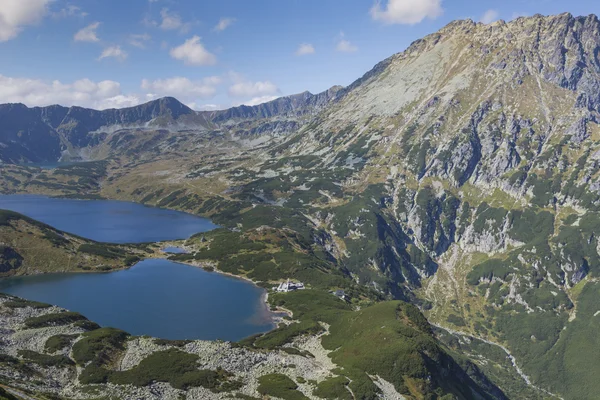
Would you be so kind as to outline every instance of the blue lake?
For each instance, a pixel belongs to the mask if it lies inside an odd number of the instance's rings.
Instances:
[[[161,252],[172,254],[186,254],[188,253],[185,249],[177,247],[166,247],[160,250],[163,251]]]
[[[138,243],[182,239],[186,239],[196,233],[208,231],[217,228],[210,220],[182,212],[146,206],[136,203],[106,200],[78,200],[46,197],[37,195],[0,195],[0,209],[15,211],[50,225],[58,229],[97,241],[117,243]]]
[[[236,341],[251,335],[273,329],[272,315],[264,303],[264,291],[248,282],[219,274],[207,272],[199,268],[159,259],[141,261],[129,270],[100,274],[58,274],[11,278],[0,280],[0,291],[28,299],[57,305],[80,313],[103,326],[116,327],[135,335],[147,335],[169,339],[200,339],[211,340],[218,339]]]
[[[28,299],[57,305],[82,314],[103,326],[115,327],[136,335],[148,335],[168,339],[218,339],[236,341],[251,335],[264,332],[274,328],[272,317],[263,300],[265,291],[246,281],[161,259],[144,260],[128,270],[97,274],[54,274],[0,279],[0,291]],[[211,230],[217,227],[208,220],[185,213],[125,202],[98,200],[89,201],[54,198],[34,195],[0,195],[0,208],[16,211],[64,231],[99,241],[119,243],[134,243],[184,239],[196,233]]]

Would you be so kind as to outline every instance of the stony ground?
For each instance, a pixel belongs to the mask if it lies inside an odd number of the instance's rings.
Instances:
[[[314,357],[289,354],[283,351],[259,351],[220,341],[192,341],[177,349],[199,356],[198,368],[215,370],[221,368],[235,375],[235,379],[243,382],[243,386],[234,393],[260,398],[258,391],[258,378],[266,374],[283,373],[299,384],[297,389],[310,399],[318,399],[313,394],[314,384],[333,376],[336,367],[321,344],[320,335],[300,337],[288,345],[309,353]],[[167,383],[154,383],[146,387],[137,387],[130,385],[81,385],[78,380],[82,367],[41,367],[23,360],[23,364],[35,371],[19,369],[0,358],[0,380],[8,382],[14,390],[30,394],[34,398],[41,393],[50,393],[67,398],[89,399],[96,398],[151,399],[180,399],[183,395],[187,399],[219,399],[232,398],[233,393],[216,393],[204,388],[191,388],[186,392],[173,388]],[[28,328],[24,323],[28,318],[67,311],[58,307],[38,308],[29,307],[16,308],[5,306],[12,298],[0,297],[0,356],[7,355],[21,359],[19,350],[30,350],[47,355],[45,347],[47,339],[58,334],[77,335],[84,333],[83,329],[72,324],[33,329]],[[122,371],[132,369],[147,357],[158,351],[164,351],[174,346],[168,345],[158,345],[152,337],[132,337],[127,342],[125,350],[116,364],[114,369]],[[380,381],[387,399],[401,399],[390,384]],[[71,356],[72,345],[52,355]],[[82,338],[78,337],[74,343]]]

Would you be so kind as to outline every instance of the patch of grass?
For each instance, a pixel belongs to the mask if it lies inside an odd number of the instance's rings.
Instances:
[[[259,385],[257,390],[261,395],[277,397],[286,400],[305,400],[309,399],[300,392],[296,390],[298,386],[296,384],[292,379],[285,375],[276,373],[262,376],[258,379]]]
[[[86,320],[84,316],[78,313],[74,312],[64,312],[58,313],[48,314],[36,317],[31,317],[24,321],[27,328],[41,328],[46,327],[66,325],[79,321]]]
[[[112,259],[116,259],[127,256],[126,251],[116,246],[112,245],[96,243],[87,243],[79,246],[78,251],[79,252],[85,253],[98,256],[105,258]]]
[[[198,356],[175,349],[170,349],[165,351],[157,352],[149,356],[132,369],[127,371],[115,371],[110,373],[109,382],[119,384],[131,384],[135,386],[146,386],[153,382],[167,382],[175,388],[185,390],[191,387],[202,387],[216,391],[227,391],[239,389],[237,382],[227,381],[232,375],[223,370],[214,371],[198,369]]]
[[[55,356],[43,354],[28,350],[19,350],[18,354],[26,360],[33,363],[37,364],[43,367],[55,367],[64,368],[73,366],[76,364],[71,359],[63,355],[57,355]]]
[[[102,363],[107,362],[112,358],[114,354],[124,350],[126,341],[129,336],[127,332],[112,328],[102,328],[83,334],[83,338],[76,343],[73,347],[72,354],[73,358],[79,365],[83,365],[88,362],[95,361]]]
[[[62,334],[60,335],[56,335],[49,338],[48,339],[45,344],[45,351],[49,353],[54,353],[63,349],[70,345],[78,336],[77,334],[71,335]]]
[[[4,303],[5,306],[11,308],[23,308],[30,307],[36,309],[41,309],[50,308],[51,305],[44,303],[18,298],[15,298]]]
[[[272,349],[276,348],[292,341],[296,337],[303,335],[310,335],[317,334],[323,330],[320,324],[314,321],[303,321],[299,323],[293,323],[288,325],[284,325],[258,338],[254,342],[254,346],[261,348]]]
[[[338,376],[323,381],[317,385],[317,388],[313,392],[314,395],[321,398],[327,399],[350,400],[354,399],[347,387],[349,383],[349,381],[346,377],[342,376]]]
[[[74,323],[74,326],[78,327],[86,331],[92,331],[102,328],[97,323],[87,320],[81,320]]]
[[[21,360],[15,357],[5,354],[0,354],[0,366],[9,368],[22,374],[28,376],[33,376],[38,375],[36,371]]]

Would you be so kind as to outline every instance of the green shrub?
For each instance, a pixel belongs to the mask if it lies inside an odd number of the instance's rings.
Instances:
[[[87,243],[79,246],[78,251],[79,252],[85,253],[110,259],[117,259],[126,256],[126,252],[118,247],[113,245],[104,244],[98,243]]]
[[[259,385],[257,390],[261,395],[277,397],[286,400],[304,400],[308,398],[298,391],[296,383],[286,375],[280,374],[270,374],[262,376],[258,379]]]
[[[74,359],[78,364],[82,365],[88,362],[96,360],[101,363],[109,360],[117,353],[123,351],[125,342],[129,336],[127,332],[112,328],[102,328],[83,334],[83,338],[73,345],[72,354]]]
[[[23,308],[30,307],[36,309],[40,309],[49,308],[52,306],[51,305],[39,302],[22,299],[18,298],[14,298],[14,299],[8,301],[4,303],[5,306],[11,308]]]
[[[316,334],[324,330],[319,323],[312,321],[301,321],[303,322],[285,325],[270,332],[256,339],[254,343],[254,346],[262,348],[272,349],[283,345],[292,341],[295,337],[310,334]]]
[[[45,327],[67,325],[73,323],[77,321],[86,320],[84,316],[78,313],[74,312],[64,312],[58,313],[48,314],[36,317],[31,317],[24,321],[27,328],[40,328]]]
[[[132,369],[127,371],[116,371],[111,373],[109,379],[110,383],[123,384],[131,384],[137,386],[146,386],[155,381],[162,382],[167,382],[175,388],[185,390],[191,387],[202,387],[216,391],[224,390],[226,388],[230,389],[240,388],[233,382],[226,382],[231,375],[224,371],[198,370],[198,356],[175,349],[168,350],[154,353],[146,358],[138,365]]]
[[[55,356],[43,354],[28,350],[19,350],[18,353],[19,355],[28,361],[32,362],[44,367],[57,367],[61,368],[73,366],[76,364],[71,359],[63,355],[57,355]]]
[[[447,318],[447,322],[456,326],[461,327],[466,326],[466,324],[463,318],[454,314],[450,314]]]
[[[86,331],[91,331],[96,330],[102,328],[97,323],[90,321],[86,319],[87,320],[81,320],[74,323],[74,326],[78,327]]]
[[[333,399],[346,400],[353,400],[353,396],[347,388],[349,382],[347,378],[343,376],[336,377],[330,378],[318,384],[316,389],[313,392],[314,395],[321,398],[335,400]]]
[[[48,339],[45,344],[45,351],[49,353],[54,353],[63,349],[71,344],[78,335],[70,335],[63,334],[59,335],[56,335],[49,338]]]

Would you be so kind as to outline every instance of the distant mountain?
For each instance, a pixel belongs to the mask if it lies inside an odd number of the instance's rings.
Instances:
[[[161,98],[138,106],[120,109],[109,109],[100,111],[78,107],[63,107],[58,105],[29,108],[22,104],[0,104],[0,161],[6,163],[39,162],[57,161],[64,155],[77,158],[79,149],[95,146],[105,139],[107,133],[140,129],[153,130],[164,129],[175,132],[182,130],[203,131],[224,128],[239,133],[259,134],[269,131],[278,130],[284,133],[296,130],[302,124],[300,120],[307,115],[313,115],[335,98],[341,87],[334,87],[316,96],[308,92],[280,98],[255,106],[241,106],[219,111],[203,112],[196,112],[172,97]],[[253,123],[251,127],[246,126],[236,127],[241,123]]]
[[[453,22],[380,63],[353,84],[316,95],[304,93],[253,107],[243,106],[216,112],[165,111],[147,116],[115,117],[123,109],[93,123],[82,117],[63,124],[61,108],[31,109],[16,104],[0,107],[0,156],[5,161],[52,159],[64,152],[76,154],[84,148],[101,148],[104,156],[119,156],[88,185],[90,193],[209,215],[242,237],[227,242],[217,261],[223,264],[232,243],[270,249],[273,238],[302,238],[292,246],[325,262],[301,266],[299,255],[277,261],[271,253],[262,258],[251,252],[226,264],[234,271],[274,272],[276,266],[290,268],[289,276],[304,281],[322,267],[387,297],[417,303],[446,345],[474,361],[512,398],[544,398],[589,399],[600,393],[600,342],[598,338],[600,290],[600,20],[595,16],[558,15],[530,17],[484,24],[466,20]],[[12,192],[51,191],[56,194],[80,195],[80,186],[66,185],[73,178],[65,171],[43,172],[9,166],[5,186]],[[263,240],[253,230],[267,233],[270,227],[284,231]],[[398,389],[406,393],[419,386],[410,381]],[[389,367],[411,364],[405,359],[397,359]],[[160,132],[137,132],[135,126]],[[383,343],[389,336],[371,336]],[[220,140],[232,146],[217,148]],[[524,386],[534,394],[522,394]]]

